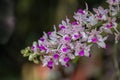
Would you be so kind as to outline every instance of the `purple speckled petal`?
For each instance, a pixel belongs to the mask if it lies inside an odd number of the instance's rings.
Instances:
[[[46,48],[45,47],[41,45],[40,47],[38,44],[38,48],[41,50],[45,50],[46,52]]]
[[[63,52],[67,52],[69,48],[67,47],[63,48],[62,49]]]
[[[106,44],[105,48],[108,49],[109,47],[110,46]]]
[[[109,29],[112,28],[112,25],[106,25],[105,27]]]
[[[66,41],[70,41],[72,39],[68,36],[67,36],[64,38]]]
[[[96,17],[101,18],[102,18],[102,15],[100,14]]]
[[[52,31],[51,33],[50,31],[46,34],[51,35]]]
[[[79,24],[75,21],[71,23],[73,24],[71,25],[77,25]]]
[[[40,38],[40,41],[44,42],[45,39],[44,38]]]
[[[98,42],[98,40],[95,36],[93,39],[92,37],[92,42],[94,43]]]
[[[69,67],[70,66],[69,63],[66,63],[65,67]]]
[[[47,68],[48,66],[51,70],[53,67],[53,61],[49,61],[47,65]]]
[[[67,56],[65,59],[64,57],[64,62],[69,62],[70,60],[69,56],[68,58]]]
[[[83,10],[81,8],[80,10],[79,8],[78,13],[84,14]]]
[[[54,56],[54,59],[58,59],[59,57],[59,55],[58,54],[54,54],[53,58]]]
[[[34,48],[36,47],[32,46],[31,49],[32,50],[34,51]]]
[[[60,29],[65,29],[65,26],[61,25],[63,26],[60,26]]]
[[[84,50],[82,50],[79,52],[79,56],[84,56]]]
[[[74,36],[77,40],[80,36],[78,35],[74,35]]]

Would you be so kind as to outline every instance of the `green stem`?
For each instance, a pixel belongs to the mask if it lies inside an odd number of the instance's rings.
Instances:
[[[115,74],[118,79],[119,80],[120,80],[120,72],[119,68],[118,55],[118,44],[114,44],[114,53],[113,58],[114,62]]]

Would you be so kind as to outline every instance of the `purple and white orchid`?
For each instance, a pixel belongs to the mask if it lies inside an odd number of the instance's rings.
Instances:
[[[47,33],[44,32],[44,35],[37,41],[39,42],[34,42],[31,48],[31,53],[34,54],[39,54],[40,57],[42,57],[41,60],[43,64],[43,66],[47,66],[51,69],[60,64],[67,67],[68,65],[69,67],[69,62],[79,56],[80,57],[87,56],[88,58],[91,54],[90,53],[91,47],[95,44],[102,48],[106,48],[106,44],[105,41],[108,38],[109,34],[115,34],[115,42],[118,42],[119,39],[118,38],[120,34],[120,33],[117,29],[118,24],[117,24],[116,20],[117,18],[115,15],[119,14],[120,11],[118,11],[120,2],[120,0],[107,0],[107,2],[109,5],[110,6],[109,9],[104,9],[103,7],[93,8],[93,10],[95,13],[95,14],[89,11],[88,12],[88,7],[86,4],[86,9],[80,9],[75,13],[73,17],[76,20],[72,21],[70,21],[67,17],[65,21],[63,20],[62,19],[62,23],[57,26],[59,27],[58,31],[54,25],[54,31],[50,31]],[[102,22],[101,25],[97,25],[100,21]],[[116,6],[117,8],[112,7],[112,5]],[[105,35],[103,36],[102,34],[104,33]]]

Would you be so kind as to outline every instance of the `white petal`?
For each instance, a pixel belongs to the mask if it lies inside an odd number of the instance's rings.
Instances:
[[[87,56],[89,56],[91,54],[87,51],[85,51],[84,55]]]
[[[73,54],[69,53],[68,52],[68,57],[71,57],[69,58],[74,59],[75,57]]]
[[[66,23],[63,19],[62,21],[62,24],[65,25],[66,25]]]
[[[103,41],[107,40],[108,36],[107,36],[103,38]]]
[[[107,45],[103,42],[97,42],[97,43],[101,48],[105,48],[106,46]]]
[[[81,32],[82,36],[83,36],[82,39],[83,41],[87,40],[88,37],[86,33],[85,32]]]

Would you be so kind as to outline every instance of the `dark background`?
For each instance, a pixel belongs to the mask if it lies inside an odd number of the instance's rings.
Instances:
[[[67,15],[70,19],[71,18],[74,12],[78,10],[77,9],[81,8],[85,8],[85,4],[83,3],[87,2],[90,10],[92,10],[92,7],[95,7],[101,4],[105,0],[0,0],[0,80],[21,80],[21,72],[22,66],[23,64],[28,62],[29,61],[25,58],[23,58],[20,52],[20,50],[32,44],[33,41],[39,39],[40,36],[42,36],[42,32],[44,31],[48,32],[46,31],[52,30],[52,26],[55,25],[57,26],[61,21],[63,18],[64,20]]]

